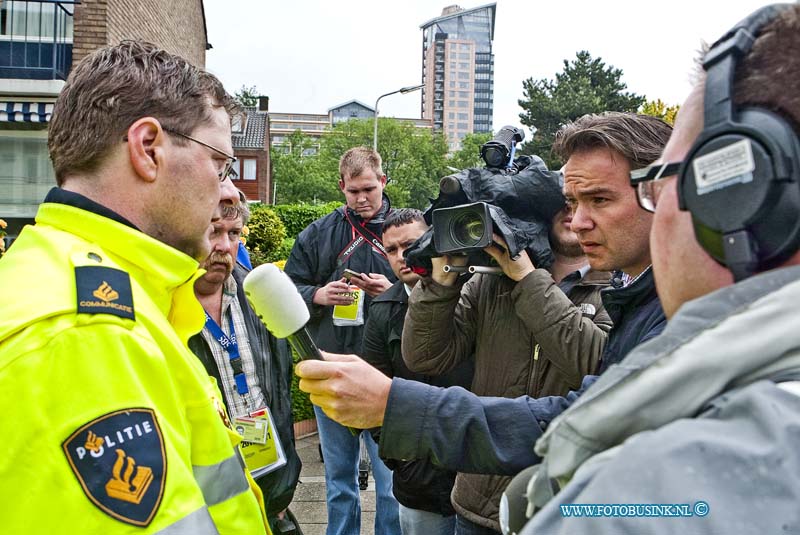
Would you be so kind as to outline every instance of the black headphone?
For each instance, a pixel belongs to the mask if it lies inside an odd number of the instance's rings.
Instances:
[[[704,58],[703,66],[706,71],[704,106],[704,128],[681,166],[678,185],[679,208],[691,212],[697,241],[716,260],[731,270],[737,281],[763,270],[773,268],[785,261],[800,248],[800,139],[791,124],[775,112],[759,107],[734,108],[732,97],[734,75],[737,64],[751,49],[758,29],[792,4],[774,4],[760,9],[738,24],[715,43]]]

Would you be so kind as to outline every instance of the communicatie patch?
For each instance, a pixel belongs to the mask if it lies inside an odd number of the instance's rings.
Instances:
[[[73,471],[88,498],[105,513],[118,520],[137,526],[148,526],[158,509],[163,496],[166,471],[166,460],[163,437],[153,411],[145,408],[131,408],[103,415],[82,426],[61,444]]]
[[[114,268],[95,266],[80,266],[75,268],[75,275],[77,291],[77,309],[78,313],[96,314],[101,313],[114,315],[124,318],[135,319],[130,279],[128,273]]]

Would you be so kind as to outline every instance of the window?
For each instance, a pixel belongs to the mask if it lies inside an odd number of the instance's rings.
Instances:
[[[459,91],[458,93],[458,97],[461,98],[469,98],[469,92],[467,91]]]
[[[463,60],[469,60],[470,58],[470,54],[468,53],[459,53],[458,55],[458,59]]]
[[[468,118],[468,114],[466,113],[458,113],[458,120],[467,120]]]
[[[231,129],[232,133],[240,133],[244,132],[245,117],[244,114],[238,113],[232,117]]]
[[[46,133],[38,131],[24,132],[11,131],[0,133],[0,192],[0,213],[7,217],[34,217],[37,207],[50,189],[56,184],[54,172],[48,154]]]
[[[463,80],[469,80],[470,78],[470,73],[468,72],[458,72],[458,79]]]
[[[456,82],[452,80],[450,81],[449,82],[449,87],[451,88],[455,88],[456,86]]]
[[[447,93],[449,93],[448,96],[452,98],[454,98],[456,95],[456,91],[452,91],[452,90]]]
[[[467,130],[468,128],[468,124],[466,123],[457,123],[457,129],[460,130]]]
[[[11,1],[5,0],[0,8],[0,35],[15,38],[20,38],[30,41],[42,38],[64,37],[68,41],[72,41],[73,31],[73,17],[63,12],[64,8],[72,13],[74,6],[65,4],[60,5],[50,2],[41,2]],[[58,31],[54,31],[57,23]]]
[[[464,63],[462,62],[458,64],[460,70],[468,70],[469,68],[469,63]]]
[[[256,180],[256,159],[252,158],[241,158],[242,168],[242,172],[240,176],[243,180]]]
[[[469,89],[469,82],[459,82],[457,86],[461,89]],[[456,82],[452,82],[453,84]]]
[[[466,101],[461,100],[457,101],[457,107],[460,108],[467,108],[468,106],[468,102]]]
[[[455,113],[453,112],[449,112],[448,114],[448,118],[451,119],[455,119]],[[459,116],[461,115],[460,113]]]

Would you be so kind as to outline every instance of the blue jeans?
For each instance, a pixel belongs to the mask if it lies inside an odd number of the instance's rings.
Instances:
[[[456,535],[501,535],[501,533],[474,523],[459,515],[456,515]]]
[[[314,406],[324,461],[328,518],[327,535],[356,535],[360,534],[361,512],[357,480],[359,456],[359,438],[350,433],[349,429],[331,420],[319,408]],[[398,503],[392,494],[392,473],[379,458],[377,445],[369,433],[364,432],[367,448],[371,460],[376,492],[376,512],[374,532],[381,535],[400,535]]]
[[[427,511],[416,509],[411,509],[400,504],[400,513],[399,513],[402,535],[454,535],[455,531],[456,515],[447,516]]]

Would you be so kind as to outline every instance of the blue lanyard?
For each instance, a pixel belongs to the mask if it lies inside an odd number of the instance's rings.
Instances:
[[[244,396],[249,392],[241,358],[239,352],[233,323],[232,314],[230,318],[230,329],[231,337],[226,336],[220,327],[204,310],[206,318],[205,326],[207,327],[212,335],[228,354],[230,364],[233,370],[235,383],[238,394]]]

